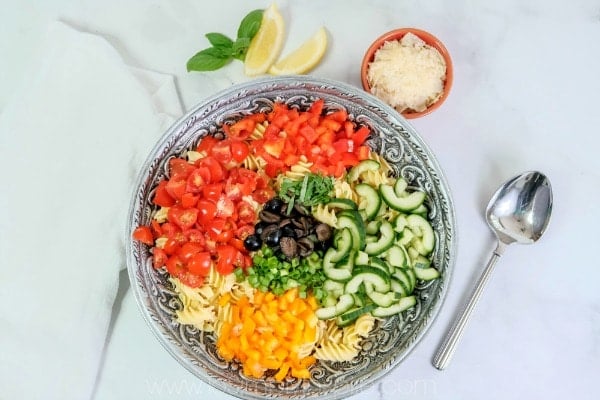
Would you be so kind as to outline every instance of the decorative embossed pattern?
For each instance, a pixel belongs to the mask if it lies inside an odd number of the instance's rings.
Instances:
[[[221,390],[237,397],[251,399],[265,398],[308,399],[320,398],[335,399],[344,398],[356,393],[379,379],[402,361],[417,344],[431,324],[441,305],[450,277],[455,257],[456,233],[454,212],[449,190],[442,172],[432,153],[417,133],[397,112],[362,90],[338,82],[308,77],[280,78],[263,79],[232,87],[198,105],[169,129],[151,152],[139,176],[129,215],[128,270],[134,294],[144,317],[163,346],[184,366],[201,379]],[[327,110],[346,109],[354,122],[369,126],[373,133],[368,144],[388,160],[397,174],[405,177],[412,187],[427,191],[429,198],[429,213],[437,240],[433,262],[443,275],[439,279],[417,287],[418,304],[401,315],[379,322],[373,333],[365,341],[359,356],[350,362],[320,362],[312,368],[310,380],[288,379],[280,383],[269,377],[259,380],[246,378],[237,364],[225,362],[218,357],[213,336],[175,322],[175,311],[182,306],[168,281],[166,272],[156,270],[152,267],[151,256],[146,246],[130,240],[132,230],[139,225],[149,223],[153,209],[151,201],[156,183],[166,175],[168,159],[194,147],[202,137],[209,135],[222,136],[221,125],[237,120],[243,115],[270,110],[274,102],[283,102],[306,110],[316,98],[323,98]]]

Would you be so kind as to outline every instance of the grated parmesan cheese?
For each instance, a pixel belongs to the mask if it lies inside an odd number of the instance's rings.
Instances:
[[[408,33],[400,40],[386,41],[382,47],[375,53],[374,60],[369,65],[367,77],[372,93],[393,107],[399,112],[410,110],[417,112],[423,111],[438,100],[443,92],[446,74],[446,65],[444,59],[438,50],[428,45],[421,39],[412,33]]]

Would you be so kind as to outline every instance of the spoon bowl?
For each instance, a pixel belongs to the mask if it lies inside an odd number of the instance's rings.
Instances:
[[[486,209],[486,221],[496,236],[497,244],[495,249],[467,302],[446,336],[434,358],[433,364],[437,369],[442,370],[448,365],[477,302],[480,297],[497,261],[503,253],[506,247],[512,243],[531,244],[540,239],[547,227],[551,216],[553,199],[551,186],[549,181],[545,175],[536,171],[529,171],[516,176],[504,183],[496,192],[491,199]]]

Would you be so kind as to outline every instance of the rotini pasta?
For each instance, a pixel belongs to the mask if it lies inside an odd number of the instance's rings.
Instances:
[[[317,359],[329,361],[349,361],[357,356],[361,348],[361,341],[368,336],[374,326],[375,319],[369,314],[364,314],[357,319],[354,324],[341,328],[332,320],[327,321],[327,325],[324,333],[322,337],[317,343],[314,355]]]
[[[268,126],[268,121],[264,121],[263,123],[257,123],[253,131],[250,135],[249,138],[252,140],[257,140],[262,138],[267,126]]]
[[[227,316],[227,303],[222,306],[218,303],[221,295],[227,294],[237,298],[245,295],[252,299],[253,289],[246,281],[240,282],[236,282],[234,274],[224,275],[220,274],[212,267],[204,285],[198,288],[191,288],[183,284],[176,278],[168,278],[173,284],[180,300],[182,302],[183,308],[177,311],[177,320],[179,323],[192,325],[204,331],[211,332],[216,329],[215,324],[219,321],[224,321],[220,318]]]

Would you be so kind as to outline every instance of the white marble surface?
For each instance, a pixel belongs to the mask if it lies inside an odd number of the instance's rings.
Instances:
[[[445,43],[454,60],[455,82],[449,99],[437,112],[412,123],[437,156],[452,189],[458,223],[459,249],[451,285],[438,319],[411,355],[378,383],[357,394],[353,399],[454,399],[597,398],[597,381],[600,376],[600,265],[597,259],[600,187],[599,126],[598,95],[600,88],[600,3],[596,0],[511,0],[500,2],[409,0],[400,2],[341,0],[304,2],[278,1],[289,28],[285,51],[294,47],[322,24],[327,28],[331,45],[322,64],[310,74],[359,85],[360,58],[372,40],[395,27],[412,26],[431,31]],[[207,44],[202,34],[213,31],[233,34],[242,16],[251,9],[267,6],[270,1],[112,0],[1,1],[0,10],[0,113],[35,69],[45,28],[55,18],[107,38],[129,65],[175,75],[184,110],[228,85],[248,80],[237,61],[215,73],[186,73],[185,61]],[[441,373],[431,366],[431,358],[452,318],[492,250],[494,240],[482,217],[487,200],[498,184],[519,171],[538,169],[548,174],[554,189],[554,215],[546,235],[535,246],[512,246],[502,258],[450,367]],[[126,276],[123,272],[94,399],[231,398],[196,379],[165,352],[145,324],[134,303]]]

